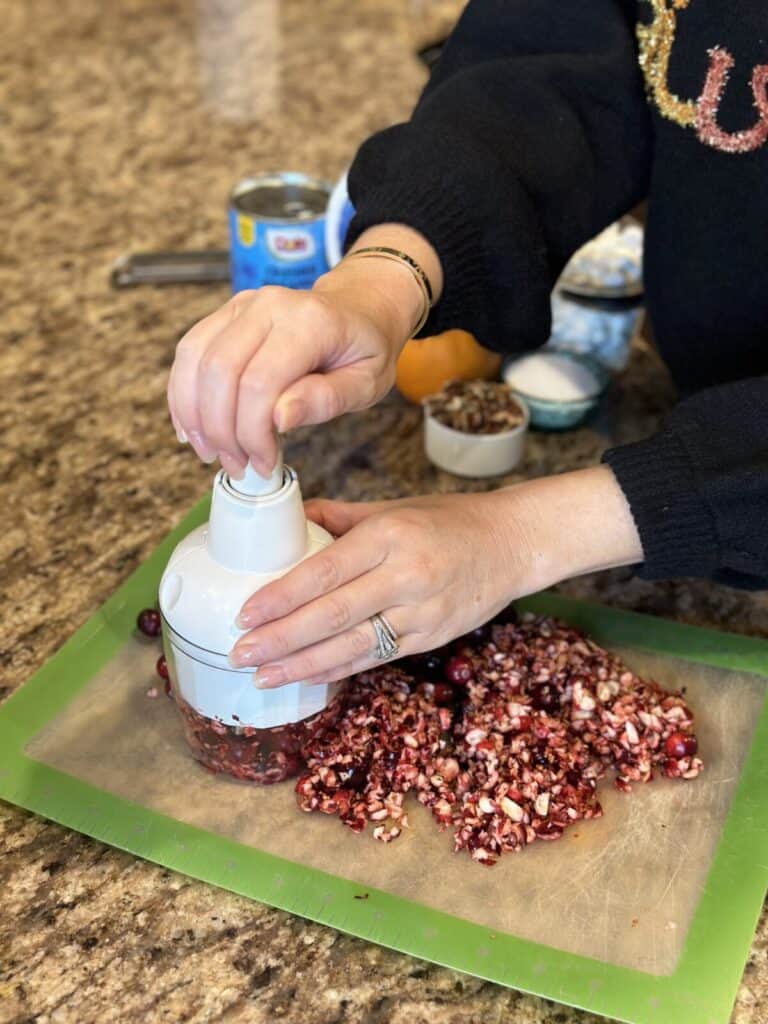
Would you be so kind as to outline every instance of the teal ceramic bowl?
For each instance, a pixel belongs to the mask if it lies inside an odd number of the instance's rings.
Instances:
[[[509,372],[517,360],[510,360],[504,366],[502,372],[503,379],[508,383],[513,393],[523,399],[530,411],[530,426],[535,429],[547,431],[563,431],[572,429],[582,423],[598,405],[606,389],[610,379],[609,373],[600,362],[589,356],[562,350],[543,350],[574,361],[589,369],[595,380],[595,391],[584,398],[565,400],[551,400],[532,395],[514,385],[508,377]]]

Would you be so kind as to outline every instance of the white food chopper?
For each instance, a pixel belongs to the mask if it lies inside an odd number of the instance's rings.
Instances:
[[[296,471],[283,465],[282,454],[268,479],[257,474],[249,464],[242,480],[235,480],[222,470],[215,476],[209,522],[188,534],[176,547],[162,576],[159,592],[164,647],[175,696],[187,721],[187,734],[193,748],[200,746],[200,722],[224,737],[229,733],[251,737],[258,731],[273,729],[302,721],[321,712],[331,702],[339,684],[305,686],[300,682],[269,690],[259,690],[252,681],[254,668],[233,668],[227,656],[242,632],[234,622],[246,598],[302,561],[330,544],[333,538],[324,529],[306,519]],[[212,755],[196,749],[196,755],[205,763],[216,757]],[[190,736],[189,719],[194,719],[195,740]],[[229,771],[228,766],[208,765],[216,770]]]

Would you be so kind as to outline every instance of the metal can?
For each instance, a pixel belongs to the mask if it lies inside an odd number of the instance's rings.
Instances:
[[[328,184],[300,173],[284,172],[246,179],[238,184],[231,193],[229,207],[231,280],[234,292],[270,284],[306,290],[328,269],[325,247],[326,211],[331,190]]]

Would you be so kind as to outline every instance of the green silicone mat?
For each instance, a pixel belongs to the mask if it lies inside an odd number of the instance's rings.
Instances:
[[[126,642],[133,630],[137,609],[153,602],[163,567],[178,540],[207,517],[207,502],[201,502],[95,615],[0,710],[0,797],[100,840],[186,874],[386,946],[516,988],[636,1024],[727,1024],[768,881],[768,711],[763,703],[730,807],[680,954],[670,974],[649,973],[566,952],[488,928],[409,899],[280,857],[175,819],[105,791],[28,756],[26,746],[71,703]],[[768,678],[768,643],[542,594],[520,603],[530,609],[555,615],[584,628],[604,644]],[[523,869],[526,853],[516,860]],[[484,870],[467,863],[467,871]]]

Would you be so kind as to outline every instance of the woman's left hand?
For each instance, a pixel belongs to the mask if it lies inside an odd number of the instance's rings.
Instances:
[[[299,680],[311,683],[331,682],[375,665],[376,636],[369,617],[381,612],[397,635],[402,656],[432,649],[484,622],[504,607],[519,589],[522,567],[526,560],[526,539],[515,531],[502,507],[507,491],[487,494],[443,495],[363,505],[316,500],[306,504],[307,515],[340,539],[278,580],[260,590],[244,604],[237,624],[251,630],[239,640],[230,657],[236,666],[257,665],[256,685],[267,688]]]
[[[570,473],[537,479],[489,493],[441,495],[364,505],[315,500],[306,504],[307,515],[340,539],[253,595],[242,608],[237,624],[247,630],[229,655],[235,666],[258,666],[256,685],[267,688],[300,680],[315,684],[337,680],[376,665],[376,636],[370,617],[382,613],[397,635],[402,656],[433,649],[489,620],[512,600],[582,572],[643,561],[642,547],[627,501],[608,466],[596,466]]]

